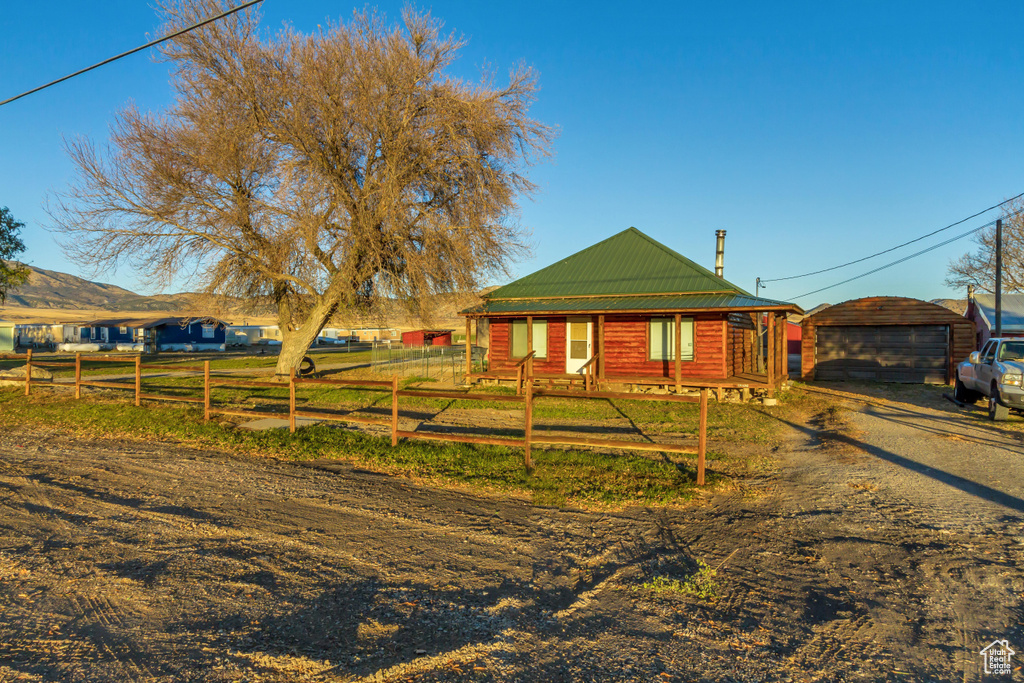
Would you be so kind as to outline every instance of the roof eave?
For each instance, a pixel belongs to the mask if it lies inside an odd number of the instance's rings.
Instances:
[[[515,310],[496,312],[482,310],[466,309],[457,314],[468,318],[485,317],[508,317],[528,315],[532,316],[557,315],[587,315],[604,314],[609,315],[673,313],[754,313],[774,311],[788,313],[803,314],[804,310],[795,304],[751,307],[715,307],[693,308],[669,307],[657,308],[613,309],[596,309],[592,310],[564,309]]]

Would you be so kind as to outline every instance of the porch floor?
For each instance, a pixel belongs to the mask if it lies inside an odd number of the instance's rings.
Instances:
[[[680,380],[680,386],[690,388],[706,387],[719,388],[771,388],[766,374],[744,373],[727,377],[701,378],[688,377]],[[647,386],[674,387],[676,382],[674,377],[662,376],[608,376],[596,380],[599,386],[607,383],[640,385]],[[585,379],[581,374],[535,373],[533,377],[535,383],[563,383],[567,382],[571,385],[578,383],[583,386]],[[513,381],[517,379],[515,372],[504,370],[488,371],[469,374],[471,380],[488,380]]]

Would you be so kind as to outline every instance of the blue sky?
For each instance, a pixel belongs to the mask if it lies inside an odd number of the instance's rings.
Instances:
[[[1024,191],[1024,101],[1024,57],[1016,28],[1024,23],[1024,4],[991,2],[667,3],[436,2],[419,4],[470,41],[455,69],[473,79],[487,63],[502,72],[522,61],[540,71],[541,92],[532,114],[559,129],[554,158],[530,171],[541,191],[522,205],[522,222],[532,230],[535,257],[514,266],[522,276],[632,225],[710,269],[714,262],[714,230],[727,229],[725,277],[752,291],[756,277],[772,279],[832,266],[885,249],[946,225]],[[26,223],[24,259],[37,266],[92,277],[64,259],[49,232],[44,205],[47,193],[64,188],[73,175],[61,139],[82,134],[101,142],[116,111],[131,100],[144,110],[161,110],[172,101],[166,66],[141,53],[0,108],[0,202]],[[0,19],[0,100],[155,38],[159,22],[147,1],[88,0],[84,2],[6,3]],[[995,212],[911,247],[821,276],[770,284],[761,294],[810,307],[864,296],[963,297],[943,285],[947,262],[973,247],[967,238],[891,269],[809,297],[793,298],[867,271],[996,217]],[[323,0],[264,0],[264,27],[276,28],[286,21],[305,32],[328,19],[348,19],[359,5]],[[129,271],[96,278],[149,294]],[[403,2],[382,2],[376,6],[397,20]]]

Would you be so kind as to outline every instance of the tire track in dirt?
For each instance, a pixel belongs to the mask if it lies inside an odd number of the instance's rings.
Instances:
[[[519,501],[434,489],[338,463],[290,464],[195,451],[173,445],[85,441],[54,434],[35,436],[37,451],[17,447],[28,437],[0,435],[0,486],[13,494],[0,500],[0,656],[22,647],[32,656],[7,666],[27,680],[159,680],[344,681],[869,680],[915,681],[960,679],[976,673],[975,641],[989,635],[977,610],[990,610],[991,631],[1020,619],[1019,600],[1002,603],[1019,586],[1020,546],[1006,542],[1021,529],[1017,521],[965,514],[914,498],[914,488],[893,488],[888,464],[857,445],[820,437],[826,421],[819,420],[805,431],[795,431],[783,472],[756,485],[680,510],[573,511],[538,508]],[[641,589],[654,576],[686,578],[699,558],[718,568],[722,595],[716,603]]]

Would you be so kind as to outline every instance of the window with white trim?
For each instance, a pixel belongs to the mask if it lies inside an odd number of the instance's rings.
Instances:
[[[215,325],[207,325],[203,324],[202,327],[202,339],[213,339],[215,336]]]
[[[649,324],[649,359],[655,361],[675,360],[675,318],[651,318]],[[681,318],[681,361],[692,361],[694,357],[694,351],[693,336],[694,322],[692,318]]]
[[[528,354],[527,334],[527,319],[513,319],[510,323],[510,349],[512,358],[523,358]],[[533,348],[536,352],[534,357],[546,359],[547,355],[548,326],[546,320],[535,320],[533,322]]]

